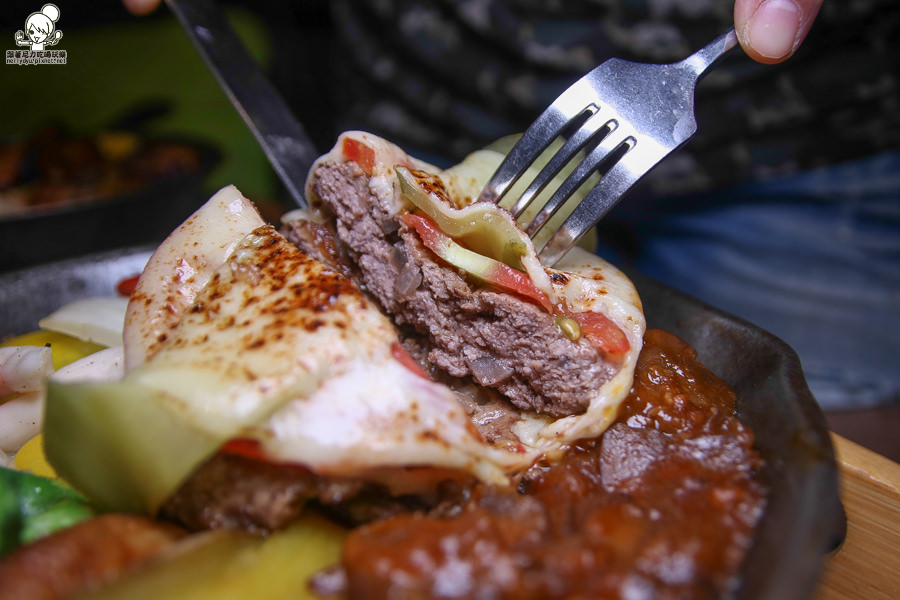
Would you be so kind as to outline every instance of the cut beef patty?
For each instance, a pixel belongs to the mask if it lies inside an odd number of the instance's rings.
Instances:
[[[423,245],[417,233],[398,220],[387,201],[372,192],[367,173],[354,162],[322,162],[313,173],[314,191],[323,204],[322,209],[333,214],[335,239],[340,252],[350,263],[360,286],[380,303],[407,335],[419,336],[418,343],[427,349],[427,361],[455,377],[471,376],[480,385],[496,388],[518,408],[556,417],[583,413],[599,387],[614,376],[619,366],[606,360],[605,355],[583,338],[574,341],[563,335],[554,316],[529,300],[511,293],[493,290],[444,262]],[[308,251],[309,235],[300,235],[303,226],[287,227],[287,237]]]

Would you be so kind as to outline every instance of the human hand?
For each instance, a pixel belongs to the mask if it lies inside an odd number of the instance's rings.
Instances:
[[[162,0],[123,0],[123,3],[130,13],[139,16],[144,16],[154,11],[158,7]]]
[[[753,59],[766,64],[778,63],[790,57],[797,49],[808,33],[824,0],[735,0],[734,16],[735,28],[739,42],[746,53]]]

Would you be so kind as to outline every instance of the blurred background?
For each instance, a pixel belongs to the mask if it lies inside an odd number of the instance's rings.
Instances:
[[[735,52],[702,82],[697,99],[699,135],[637,187],[600,226],[598,252],[626,268],[637,270],[774,332],[799,352],[811,386],[835,430],[896,459],[900,454],[900,239],[900,4],[893,0],[857,0],[853,2],[826,1],[809,37],[797,55],[779,66],[762,66]],[[234,27],[289,103],[322,153],[344,129],[366,129],[396,142],[413,154],[444,167],[502,136],[520,131],[570,83],[610,56],[657,63],[679,60],[729,27],[733,0],[586,0],[582,2],[555,0],[261,0],[223,2]],[[141,19],[128,14],[118,0],[57,0],[61,41],[52,48],[66,50],[66,65],[0,65],[0,186],[20,212],[0,216],[0,271],[94,250],[158,241],[220,186],[233,183],[273,221],[291,207],[260,149],[165,6]],[[4,0],[0,5],[0,50],[17,50],[14,35],[43,1]],[[89,196],[88,189],[125,197],[125,201],[50,207],[48,197]],[[32,213],[21,213],[22,189],[12,191],[17,176],[31,194],[38,175],[51,178]],[[184,143],[186,147],[153,147],[149,142]]]
[[[91,251],[159,241],[220,187],[235,182],[271,216],[282,211],[273,204],[278,197],[271,169],[242,120],[233,109],[176,21],[164,9],[145,19],[134,18],[117,1],[74,2],[60,1],[57,29],[63,33],[62,41],[46,50],[65,50],[66,64],[36,65],[1,64],[0,95],[0,188],[0,271]],[[272,62],[273,41],[260,17],[237,5],[229,9],[235,26],[254,56],[264,64]],[[13,36],[44,3],[9,0],[0,4],[0,35],[4,53],[18,49]]]

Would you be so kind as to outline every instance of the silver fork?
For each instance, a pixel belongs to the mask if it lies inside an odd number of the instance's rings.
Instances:
[[[694,113],[694,92],[697,82],[716,61],[738,44],[733,27],[705,47],[682,61],[670,64],[641,64],[614,58],[603,63],[568,88],[533,122],[505,158],[479,196],[479,201],[500,202],[540,155],[563,133],[575,129],[511,206],[510,211],[530,237],[548,239],[547,232],[542,232],[552,217],[587,179],[596,173],[600,175],[599,182],[570,213],[539,251],[543,263],[551,267],[588,231],[654,166],[693,136],[697,129]],[[582,150],[587,154],[528,223],[523,223],[525,210],[568,163]]]

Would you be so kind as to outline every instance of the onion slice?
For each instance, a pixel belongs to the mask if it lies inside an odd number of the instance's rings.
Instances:
[[[122,346],[122,333],[128,299],[120,297],[98,297],[80,300],[67,304],[39,321],[39,326],[43,329],[63,333],[87,341],[107,346]]]
[[[9,394],[16,393],[34,392],[42,390],[47,377],[53,372],[52,355],[50,347],[24,346],[0,347],[0,398]]]

